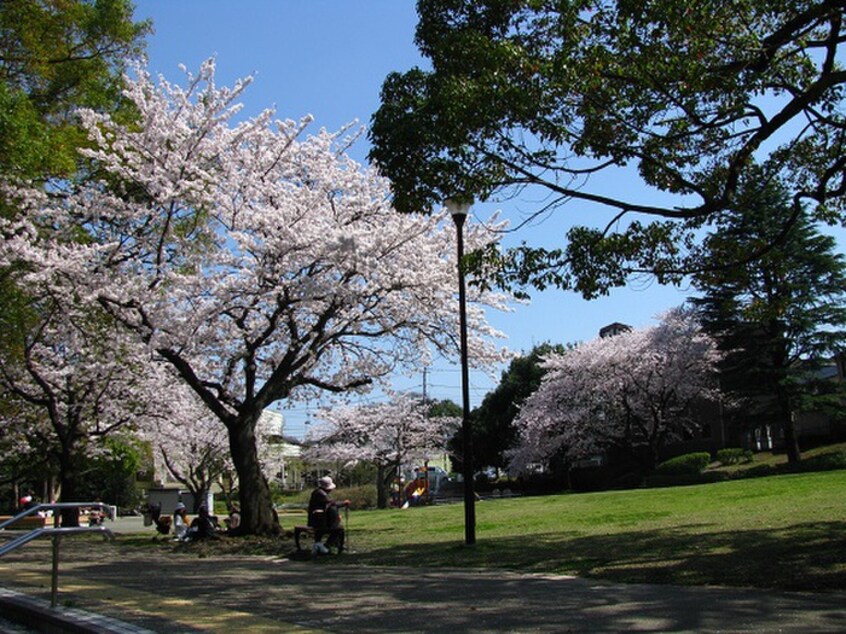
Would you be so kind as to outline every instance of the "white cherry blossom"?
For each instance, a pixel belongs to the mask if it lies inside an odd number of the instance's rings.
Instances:
[[[444,213],[427,216],[397,214],[391,206],[389,184],[375,172],[356,163],[341,151],[339,135],[322,130],[309,137],[303,132],[310,120],[277,120],[270,109],[251,119],[242,119],[237,101],[249,78],[229,89],[214,84],[214,62],[208,61],[183,89],[162,79],[155,83],[141,67],[127,80],[126,97],[137,107],[138,120],[126,125],[93,110],[80,113],[94,145],[87,153],[95,180],[44,192],[9,184],[4,193],[21,211],[14,219],[0,220],[0,264],[27,262],[22,283],[47,286],[68,298],[101,306],[146,345],[151,356],[165,360],[227,430],[231,456],[239,477],[243,525],[249,533],[274,530],[269,490],[256,453],[255,425],[262,410],[280,399],[313,398],[316,393],[364,390],[403,371],[413,371],[435,354],[457,357],[455,229]],[[507,298],[471,288],[468,312],[470,361],[479,368],[504,360],[505,352],[491,343],[499,334],[485,320],[484,307],[506,308]],[[465,230],[468,249],[493,241],[491,232],[471,223]]]
[[[545,465],[557,454],[576,459],[599,454],[611,446],[642,455],[653,464],[660,448],[672,440],[697,431],[705,423],[696,412],[697,403],[720,398],[715,372],[720,355],[713,339],[701,330],[695,313],[681,308],[664,313],[660,324],[590,341],[564,353],[548,355],[543,364],[547,371],[538,390],[525,401],[515,422],[519,430],[519,445],[512,453],[511,468],[521,473]]]

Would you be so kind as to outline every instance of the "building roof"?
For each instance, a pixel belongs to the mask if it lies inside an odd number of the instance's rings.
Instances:
[[[600,338],[604,338],[631,331],[633,327],[619,322],[614,322],[608,325],[607,325],[600,329],[599,334]]]

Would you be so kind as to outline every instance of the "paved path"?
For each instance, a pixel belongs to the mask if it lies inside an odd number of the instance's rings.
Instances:
[[[775,593],[757,590],[614,584],[574,578],[484,571],[333,566],[330,557],[308,562],[266,557],[198,558],[194,555],[121,551],[107,542],[74,543],[69,539],[64,542],[59,591],[61,604],[105,614],[156,632],[658,632],[846,632],[846,594]],[[42,540],[0,559],[0,575],[4,586],[33,595],[49,597],[50,544]]]

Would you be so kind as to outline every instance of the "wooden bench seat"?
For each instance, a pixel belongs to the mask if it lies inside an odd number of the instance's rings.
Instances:
[[[298,551],[303,549],[301,543],[301,536],[304,535],[314,538],[314,529],[308,526],[300,525],[302,526],[294,526],[294,538],[296,547]]]
[[[36,515],[31,516],[27,516],[6,527],[7,530],[32,530],[38,528],[43,528],[48,526],[52,526],[52,518],[41,517]],[[10,519],[14,516],[8,515],[0,515],[0,522],[2,522]]]

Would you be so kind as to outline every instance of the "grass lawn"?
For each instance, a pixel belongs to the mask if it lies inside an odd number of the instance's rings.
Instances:
[[[846,470],[736,480],[696,486],[488,500],[477,503],[477,546],[464,547],[463,505],[351,512],[348,527],[353,554],[332,561],[352,564],[483,567],[592,577],[622,582],[747,586],[800,590],[846,590]]]
[[[476,503],[476,546],[464,547],[464,512],[462,504],[385,510],[351,511],[347,527],[352,553],[314,560],[315,565],[359,565],[439,567],[473,567],[580,576],[622,582],[739,586],[808,591],[846,591],[846,469],[788,474],[784,457],[757,453],[753,463],[722,468],[730,471],[761,470],[762,465],[781,475],[737,479],[702,485],[486,500]],[[205,543],[175,544],[169,540],[151,541],[149,536],[127,535],[118,538],[123,547],[171,550],[204,557],[227,554],[279,556],[292,553],[293,540],[273,538],[227,538]],[[803,453],[803,464],[841,465],[846,454],[846,445],[835,445]],[[286,530],[305,523],[305,512],[280,512],[280,521]]]

